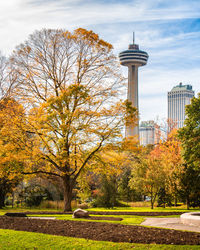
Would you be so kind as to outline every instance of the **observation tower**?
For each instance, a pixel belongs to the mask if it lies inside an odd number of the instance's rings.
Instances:
[[[129,67],[128,68],[128,87],[127,98],[132,104],[132,106],[136,107],[139,112],[138,105],[138,67],[143,66],[147,64],[148,56],[148,54],[144,51],[139,50],[139,45],[135,44],[134,41],[134,32],[133,34],[133,44],[129,44],[128,50],[122,51],[119,55],[119,57],[121,65]],[[137,125],[131,124],[130,124],[126,127],[126,131],[125,135],[126,137],[133,136],[137,136],[139,141],[139,122],[138,120]]]

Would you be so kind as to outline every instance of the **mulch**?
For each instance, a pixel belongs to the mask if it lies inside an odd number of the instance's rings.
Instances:
[[[102,217],[96,216],[91,216],[93,217],[88,217],[85,219],[90,220],[104,220],[117,221],[121,221],[124,219],[117,217],[106,217],[100,216]]]
[[[89,211],[89,214],[98,215],[129,215],[146,216],[163,216],[176,215],[180,215],[184,213],[182,212],[128,212],[110,211],[105,212],[99,211]],[[38,212],[26,211],[25,214],[46,214],[44,215],[53,214],[72,214],[72,212]]]
[[[90,214],[101,215],[128,215],[145,216],[163,216],[176,215],[180,215],[184,213],[182,212],[118,212],[120,211],[113,212],[113,211],[111,212],[107,211],[107,212],[91,211],[89,211]]]
[[[200,245],[200,233],[179,231],[177,230],[162,229],[156,228],[150,228],[146,227],[116,224],[99,222],[76,221],[58,220],[35,219],[16,217],[0,216],[0,228],[5,229],[11,229],[20,231],[24,231],[42,233],[56,235],[66,236],[71,237],[84,238],[94,240],[104,241],[121,242],[141,243],[148,244],[163,244],[186,245]]]

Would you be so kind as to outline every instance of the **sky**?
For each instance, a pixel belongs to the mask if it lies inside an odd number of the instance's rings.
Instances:
[[[140,49],[148,52],[149,58],[147,65],[139,68],[139,106],[140,120],[162,120],[167,118],[167,92],[180,83],[192,85],[196,95],[200,92],[200,0],[122,0],[9,0],[5,1],[0,1],[0,50],[4,55],[9,56],[17,45],[24,42],[35,30],[39,30],[43,28],[60,28],[72,31],[77,28],[81,27],[95,32],[103,39],[114,46],[114,53],[117,55],[122,51],[127,49],[132,40],[133,30],[135,33],[135,43],[140,45]],[[127,77],[127,71],[126,67],[122,67],[122,74]]]

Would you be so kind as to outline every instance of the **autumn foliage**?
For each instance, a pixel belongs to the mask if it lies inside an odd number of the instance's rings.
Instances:
[[[112,52],[112,45],[102,40],[94,32],[83,29],[77,29],[73,33],[63,30],[44,30],[31,34],[27,41],[17,47],[10,59],[13,71],[16,76],[15,97],[18,102],[16,113],[19,115],[13,116],[14,109],[5,115],[7,134],[12,144],[10,150],[12,157],[20,159],[24,167],[23,174],[42,174],[60,179],[63,185],[65,205],[65,211],[71,210],[72,191],[81,172],[92,159],[94,155],[108,144],[112,144],[121,137],[121,131],[129,116],[132,120],[136,114],[136,110],[127,112],[127,103],[120,100],[120,94],[123,87],[123,79],[120,74],[118,61]]]

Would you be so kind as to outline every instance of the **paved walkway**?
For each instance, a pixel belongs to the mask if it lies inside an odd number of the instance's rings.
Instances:
[[[186,225],[182,223],[181,224],[180,218],[158,218],[152,217],[154,218],[146,218],[146,219],[141,225],[157,227],[173,229],[180,230],[192,231],[196,232],[200,232],[200,226],[196,226]]]
[[[55,217],[28,217],[26,218],[33,219],[41,219],[54,220],[57,218]]]

